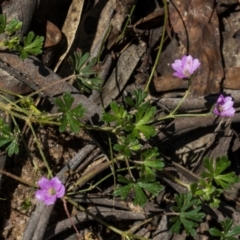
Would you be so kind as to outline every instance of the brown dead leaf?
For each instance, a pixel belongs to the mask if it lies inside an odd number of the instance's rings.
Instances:
[[[76,33],[80,22],[82,10],[83,8],[84,0],[73,0],[68,12],[66,19],[63,26],[62,31],[65,35],[67,39],[67,49],[60,58],[55,67],[54,69],[55,73],[62,62],[65,58],[69,51],[72,45],[75,38]]]
[[[146,50],[146,46],[143,44],[138,47],[136,45],[132,44],[126,49],[125,49],[119,58],[117,65],[112,72],[111,76],[109,78],[103,88],[102,93],[102,97],[98,96],[94,101],[97,102],[101,102],[101,98],[104,106],[107,107],[111,102],[114,99],[119,95],[126,84],[130,78],[140,59],[143,54]]]
[[[153,79],[154,91],[158,92],[162,92],[169,91],[177,89],[187,89],[188,85],[188,81],[185,81],[181,79],[175,77],[171,74],[172,75],[166,75],[158,77]]]
[[[163,20],[164,14],[164,9],[162,8],[158,8],[160,9],[156,9],[156,10],[145,17],[139,20],[134,24],[134,28],[145,29],[150,29],[154,27],[158,27],[159,26],[159,22]]]
[[[201,66],[197,75],[195,75],[192,81],[192,95],[197,96],[203,96],[212,93],[217,93],[220,89],[220,84],[223,78],[223,69],[221,60],[220,47],[219,24],[214,0],[172,0],[169,5],[169,11],[170,19],[174,32],[178,34],[179,40],[183,47],[183,50],[179,56],[181,58],[185,54],[189,54],[200,60]]]
[[[240,90],[240,77],[239,75],[240,71],[240,67],[230,67],[225,70],[226,78],[223,83],[223,87],[229,89],[233,89]]]
[[[44,46],[45,48],[50,47],[52,47],[56,45],[61,41],[62,35],[61,31],[59,29],[56,25],[49,21],[47,21],[46,26],[46,36]]]

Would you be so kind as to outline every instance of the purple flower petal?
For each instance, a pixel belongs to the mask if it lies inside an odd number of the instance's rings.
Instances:
[[[225,116],[230,117],[234,116],[235,111],[234,106],[233,108],[234,102],[232,101],[232,97],[229,96],[225,97],[221,94],[218,99],[216,103],[215,107],[213,111],[214,114],[220,116]]]
[[[184,55],[180,61],[181,61],[181,66],[184,66],[182,67],[186,66],[188,61],[190,60],[190,62],[192,58],[193,57],[189,56]]]
[[[182,62],[183,70],[186,74],[187,71],[188,73],[192,74],[192,63],[193,59],[192,56],[185,56],[182,58]]]
[[[51,205],[55,203],[57,198],[57,196],[56,195],[52,195],[48,194],[50,195],[45,195],[44,203],[47,205]]]
[[[36,191],[35,196],[35,198],[41,201],[44,201],[45,204],[48,205],[54,204],[57,198],[60,198],[64,196],[65,192],[65,187],[60,180],[56,177],[55,177],[51,179],[50,180],[44,177],[43,177],[38,181],[38,185],[39,185],[41,189]]]
[[[62,185],[61,181],[56,177],[55,177],[51,179],[50,182],[53,188],[54,188],[57,192],[59,188],[60,189]]]
[[[38,183],[39,187],[45,189],[43,188],[48,188],[49,184],[49,180],[47,178],[43,177],[38,181]]]
[[[221,114],[216,107],[215,107],[213,111],[214,114],[216,115],[220,115]]]
[[[44,199],[45,194],[46,196],[46,190],[37,190],[35,194],[35,198],[37,198],[39,200],[43,201]]]
[[[180,78],[188,78],[199,68],[201,64],[198,59],[193,59],[192,55],[186,56],[187,55],[183,56],[181,60],[180,59],[176,59],[173,64],[171,64],[172,67],[175,71],[173,75]]]
[[[181,60],[175,60],[175,62],[171,65],[173,69],[177,72],[184,73],[182,71],[183,67],[182,69],[182,64]]]
[[[232,108],[234,104],[233,101],[227,101],[229,102],[225,102],[224,105],[224,110],[226,110]]]
[[[192,68],[191,72],[192,74],[199,68],[201,64],[199,60],[198,59],[194,59],[192,63]]]
[[[235,109],[230,109],[225,112],[225,116],[231,117],[234,116],[235,113]]]
[[[185,75],[184,74],[179,72],[176,72],[172,75],[180,78],[185,78]]]
[[[57,191],[56,195],[58,198],[62,198],[64,196],[65,192],[65,186],[63,185],[61,185],[61,188]]]

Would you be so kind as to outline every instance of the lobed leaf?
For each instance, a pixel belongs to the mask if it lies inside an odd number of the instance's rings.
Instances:
[[[78,133],[81,125],[80,119],[84,116],[85,110],[81,104],[80,104],[76,107],[72,109],[71,108],[72,105],[74,101],[74,99],[69,92],[68,92],[64,94],[62,98],[56,98],[54,99],[55,103],[58,107],[58,112],[62,112],[63,114],[60,120],[61,125],[60,123],[59,131],[62,132],[66,130],[67,126],[69,126],[71,131],[75,133]]]
[[[234,222],[232,219],[226,218],[225,220],[220,222],[221,225],[223,230],[222,231],[218,230],[220,229],[214,228],[209,229],[209,233],[213,236],[218,237],[222,240],[237,240],[238,238],[233,237],[236,236],[240,234],[240,226],[236,226],[232,227]]]
[[[226,155],[221,157],[218,157],[214,163],[214,160],[212,159],[205,158],[204,161],[204,165],[206,169],[201,175],[202,178],[205,178],[209,180],[207,181],[212,181],[214,180],[216,184],[220,186],[224,189],[230,188],[229,187],[233,184],[239,182],[239,178],[236,176],[234,172],[231,172],[226,174],[222,174],[231,164]]]
[[[130,192],[133,192],[135,195],[134,201],[134,205],[144,206],[148,199],[144,191],[145,190],[146,190],[156,196],[159,192],[163,190],[164,187],[158,182],[155,181],[155,177],[153,176],[144,177],[139,179],[135,182],[132,180],[127,179],[124,177],[120,175],[120,177],[118,174],[118,181],[126,184],[125,186],[121,186],[117,188],[114,192],[115,197],[116,196],[121,196],[121,198],[125,199]]]
[[[25,59],[30,55],[28,54],[37,55],[42,53],[42,49],[44,38],[45,37],[40,36],[36,36],[35,38],[35,34],[31,31],[31,33],[30,31],[26,37],[24,37],[24,46],[22,47],[16,46],[16,50],[20,51],[20,58]]]
[[[200,223],[205,216],[204,212],[200,212],[201,208],[202,207],[198,206],[199,203],[197,199],[194,199],[192,193],[189,193],[185,194],[175,195],[175,199],[177,206],[174,206],[170,209],[175,212],[179,214],[178,215],[171,218],[170,219],[171,222],[174,222],[170,230],[170,232],[175,233],[180,233],[181,227],[183,227],[188,235],[194,236],[196,233],[196,229],[199,221]]]

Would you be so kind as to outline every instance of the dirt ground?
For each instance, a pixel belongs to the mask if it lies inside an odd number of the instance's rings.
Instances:
[[[215,158],[226,154],[232,163],[229,169],[239,176],[240,172],[239,156],[240,150],[239,134],[240,106],[240,5],[238,0],[172,0],[168,1],[156,0],[149,1],[139,0],[66,0],[62,1],[30,0],[16,2],[2,0],[1,5],[2,13],[6,14],[8,20],[17,19],[23,22],[23,28],[18,34],[24,36],[30,31],[45,37],[43,53],[35,58],[29,58],[23,61],[13,52],[0,51],[0,88],[25,95],[41,89],[41,94],[32,97],[41,111],[56,114],[56,105],[53,98],[69,91],[74,95],[74,106],[80,103],[88,110],[83,120],[87,124],[101,125],[100,117],[104,110],[109,111],[109,105],[115,99],[121,106],[125,106],[123,99],[137,89],[144,90],[151,77],[147,99],[156,107],[158,116],[163,116],[170,110],[175,108],[187,90],[187,82],[173,76],[172,63],[184,55],[191,55],[201,61],[201,66],[192,79],[190,93],[178,110],[183,113],[206,113],[216,101],[220,93],[233,96],[236,112],[233,118],[219,118],[212,116],[194,118],[185,117],[159,123],[154,125],[158,135],[148,141],[143,137],[143,149],[157,147],[161,156],[166,163],[165,170],[187,183],[195,182],[203,169],[203,157]],[[131,229],[141,239],[215,239],[208,234],[209,228],[219,225],[219,221],[227,216],[234,220],[234,225],[240,225],[240,216],[239,183],[235,184],[221,195],[222,206],[210,211],[199,226],[195,237],[189,237],[183,232],[177,235],[169,232],[168,217],[162,213],[168,211],[173,203],[174,193],[185,193],[186,189],[159,172],[157,180],[166,187],[158,196],[151,198],[144,208],[133,205],[134,195],[130,195],[124,200],[112,195],[116,185],[115,179],[100,181],[113,172],[113,166],[108,163],[112,156],[109,150],[109,139],[116,140],[112,135],[88,129],[77,134],[66,131],[60,133],[58,126],[34,124],[34,128],[51,170],[66,182],[66,186],[70,187],[80,179],[86,177],[75,196],[76,203],[81,204],[95,216],[123,231]],[[22,120],[18,120],[25,141],[21,141],[19,154],[8,157],[3,147],[0,158],[0,169],[20,178],[33,187],[4,174],[0,177],[0,239],[17,240],[40,239],[74,239],[97,240],[122,239],[119,235],[91,216],[68,203],[69,212],[80,233],[78,237],[60,201],[52,208],[44,208],[34,197],[34,186],[40,177],[47,171],[32,134]],[[69,58],[76,50],[84,53],[89,52],[91,59],[95,57],[99,60],[94,68],[102,79],[101,91],[93,90],[83,94],[74,80],[60,81],[74,73],[70,67]],[[93,177],[89,177],[89,173],[97,173]],[[80,165],[74,165],[78,158]],[[1,35],[1,41],[7,36]],[[91,188],[97,182],[99,186]],[[157,56],[160,48],[161,54]]]

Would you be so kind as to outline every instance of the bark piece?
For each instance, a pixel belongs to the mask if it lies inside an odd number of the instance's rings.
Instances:
[[[34,11],[36,6],[37,0],[20,0],[16,1],[3,1],[5,2],[1,5],[2,7],[2,13],[7,15],[7,21],[14,19],[16,19],[22,22],[23,23],[22,28],[20,33],[22,38],[24,34],[26,34],[29,28],[32,18]],[[1,40],[4,39],[4,35],[1,35],[0,38]]]
[[[153,79],[154,91],[159,92],[163,92],[175,90],[186,89],[188,88],[188,81],[184,81],[183,79],[177,78],[173,76],[172,77],[172,73],[171,75],[166,75],[158,77],[157,77]]]
[[[38,90],[44,88],[43,93],[52,98],[52,97],[61,95],[66,92],[70,92],[74,98],[74,102],[72,107],[73,107],[81,103],[86,110],[87,110],[84,117],[84,120],[89,120],[93,117],[99,118],[101,111],[99,107],[84,96],[84,95],[80,94],[78,90],[71,85],[66,82],[58,82],[62,79],[51,70],[44,66],[40,61],[35,58],[28,58],[23,61],[16,55],[8,53],[3,53],[3,51],[0,55],[0,67],[6,71],[11,72],[12,76],[16,77],[20,81],[24,83],[34,90]],[[50,84],[57,83],[57,84],[52,85]]]
[[[225,72],[226,74],[226,78],[223,83],[223,87],[229,89],[233,89],[240,90],[240,67],[228,67],[230,68],[226,68]]]
[[[75,38],[76,33],[80,22],[82,10],[83,8],[84,0],[73,0],[70,7],[66,18],[63,26],[62,31],[65,35],[67,39],[67,48],[58,61],[55,67],[54,71],[56,72],[58,68],[62,62],[66,57],[69,51],[72,46],[73,42]]]
[[[117,210],[109,208],[99,207],[92,207],[89,211],[93,214],[99,217],[104,218],[110,219],[114,218],[114,219],[122,221],[127,220],[145,220],[146,217],[143,213],[133,212],[121,210]],[[67,219],[63,220],[50,228],[49,229],[44,237],[45,240],[51,239],[54,236],[68,229],[72,226],[72,225],[71,221],[75,224],[93,220],[93,217],[88,214],[84,212],[80,212],[75,216],[70,219],[72,220]]]
[[[103,89],[102,95],[103,103],[104,107],[107,107],[113,99],[115,99],[120,93],[129,79],[138,62],[142,55],[146,50],[145,46],[141,46],[137,47],[136,45],[132,45],[126,49],[121,55],[119,59],[117,64],[108,80]],[[100,102],[100,98],[101,97],[97,98],[95,102]]]
[[[215,6],[215,1],[213,0],[174,0],[170,2],[169,8],[170,20],[176,34],[177,32],[180,42],[184,48],[179,56],[180,59],[185,54],[189,54],[193,56],[193,58],[197,58],[201,61],[201,66],[192,80],[192,89],[191,91],[194,96],[203,96],[212,93],[217,93],[220,89],[220,83],[223,78],[223,70],[220,51],[220,46],[219,25],[218,18]]]
[[[42,202],[38,202],[34,211],[31,215],[24,233],[23,238],[25,240],[42,240],[52,211],[54,206],[55,205],[47,206]],[[67,170],[71,169],[73,170],[77,168],[77,167],[85,158],[95,147],[94,145],[87,145],[79,151],[76,155],[57,175],[62,182],[66,182],[67,176],[66,174],[65,174]]]

